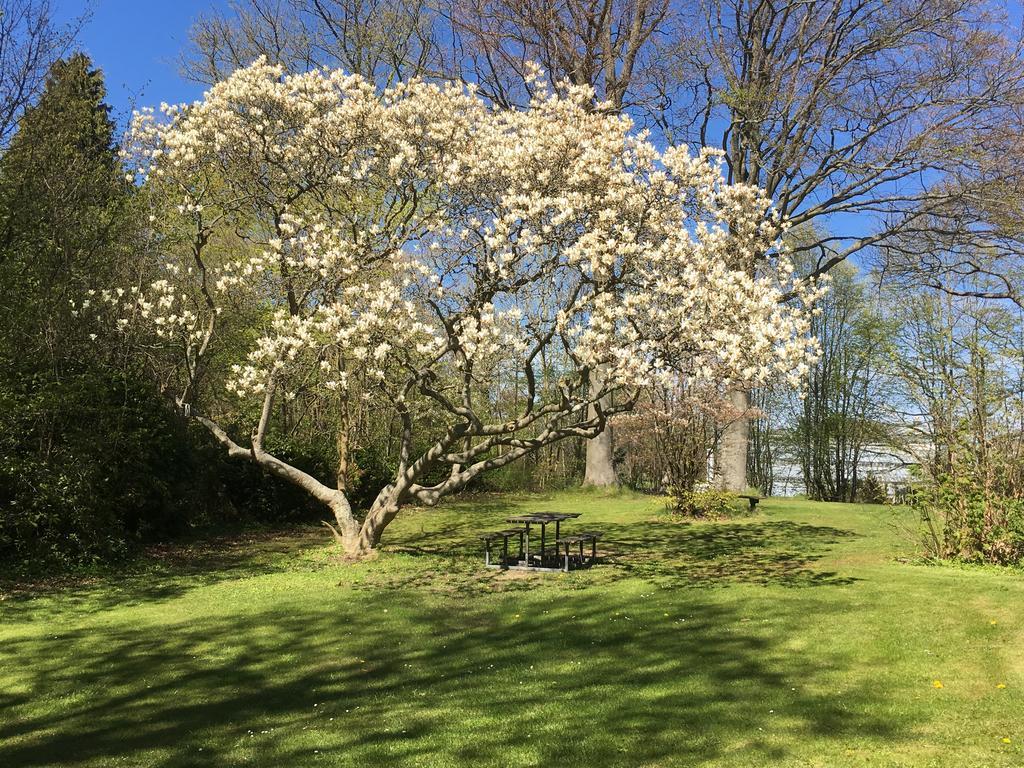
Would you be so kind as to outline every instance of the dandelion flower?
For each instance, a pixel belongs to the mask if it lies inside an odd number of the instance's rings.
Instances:
[[[932,684],[934,688],[939,689],[945,688],[941,680],[934,680]]]

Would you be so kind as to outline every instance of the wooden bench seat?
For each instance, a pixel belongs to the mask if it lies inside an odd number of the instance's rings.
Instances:
[[[483,534],[477,537],[485,542],[485,566],[507,568],[508,564],[508,543],[510,538],[518,537],[519,543],[519,552],[517,560],[522,560],[524,555],[524,537],[526,532],[525,528],[512,528]],[[502,539],[502,555],[500,563],[494,564],[491,560],[491,542]]]
[[[744,494],[738,494],[738,498],[747,499],[749,503],[749,509],[754,510],[759,502],[763,497],[758,496],[754,495]]]
[[[584,564],[593,565],[596,561],[596,541],[602,537],[603,532],[595,531],[585,531],[560,537],[556,541],[556,547],[564,547],[564,558],[563,571],[568,572],[572,561],[571,548],[575,545],[579,546],[578,564],[581,568]],[[591,546],[591,551],[589,561],[585,560],[584,547],[588,542]]]
[[[477,537],[480,539],[486,541],[495,540],[499,538],[508,538],[514,535],[521,535],[524,533],[524,529],[520,528],[516,528],[512,529],[509,529],[481,534]]]

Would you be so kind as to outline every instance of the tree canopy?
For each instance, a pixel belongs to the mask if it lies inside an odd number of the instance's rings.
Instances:
[[[410,501],[431,504],[479,475],[556,441],[600,433],[609,415],[630,407],[638,387],[672,376],[711,382],[758,382],[779,374],[797,379],[814,353],[806,311],[818,287],[793,278],[791,261],[777,251],[771,269],[755,277],[735,266],[745,253],[773,251],[781,225],[757,188],[724,183],[716,155],[657,150],[624,116],[593,111],[589,88],[566,86],[560,93],[541,87],[527,111],[496,109],[464,86],[411,81],[378,92],[368,80],[336,70],[290,75],[261,61],[213,87],[201,104],[138,115],[131,152],[152,204],[152,253],[161,278],[126,291],[106,292],[122,326],[166,348],[164,381],[180,405],[199,417],[236,457],[250,459],[300,486],[332,508],[340,536],[354,552],[374,547],[385,525]],[[361,524],[344,493],[282,461],[264,446],[279,404],[316,402],[352,390],[400,418],[403,434],[397,471]],[[491,383],[504,369],[517,371],[521,400],[518,414],[492,422]],[[245,441],[218,423],[217,408],[226,391],[240,403],[254,403]],[[567,355],[555,386],[538,389],[536,363],[554,348]],[[606,409],[601,400],[611,390],[622,395]],[[223,338],[245,341],[225,349]]]

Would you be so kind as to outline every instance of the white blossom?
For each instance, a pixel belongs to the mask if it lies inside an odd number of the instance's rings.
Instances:
[[[246,312],[258,314],[245,353],[222,383],[237,396],[263,396],[272,382],[287,383],[281,394],[344,389],[353,381],[331,361],[341,361],[383,385],[423,368],[454,376],[471,369],[480,380],[503,365],[525,366],[538,340],[566,345],[579,371],[600,367],[614,386],[634,387],[683,376],[695,382],[761,383],[777,375],[798,383],[817,349],[809,333],[809,310],[822,287],[793,279],[793,264],[778,244],[785,227],[759,188],[724,183],[719,152],[660,151],[624,117],[592,110],[588,88],[538,86],[528,110],[496,110],[470,88],[415,81],[399,83],[381,92],[361,77],[324,69],[294,75],[260,60],[213,87],[195,104],[140,111],[134,117],[129,155],[157,204],[150,219],[167,246],[159,258],[166,277],[105,300],[119,310],[119,324],[144,324],[193,371],[224,324]],[[202,258],[210,243],[219,243],[219,258]],[[750,264],[772,264],[752,275]]]

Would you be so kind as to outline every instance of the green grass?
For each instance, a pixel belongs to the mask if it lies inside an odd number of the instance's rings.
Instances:
[[[439,510],[408,513],[388,531],[386,551],[374,562],[339,566],[321,531],[311,529],[186,549],[170,548],[126,575],[9,594],[0,603],[0,766],[605,766],[1024,766],[1024,578],[1020,571],[924,566],[899,558],[909,550],[890,508],[774,499],[762,502],[757,515],[723,522],[676,524],[661,516],[659,500],[631,495],[579,494],[468,499]],[[569,575],[484,571],[473,533],[498,524],[509,511],[554,508],[584,511],[583,523],[606,530],[605,565]]]

